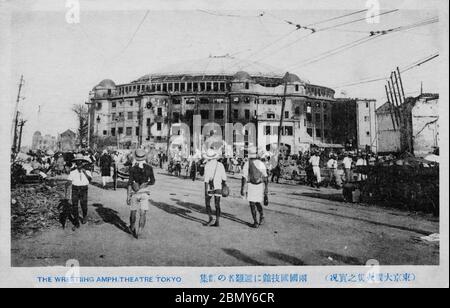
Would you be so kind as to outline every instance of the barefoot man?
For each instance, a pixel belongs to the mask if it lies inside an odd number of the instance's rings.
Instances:
[[[268,205],[268,176],[266,166],[258,157],[257,147],[251,147],[248,151],[248,156],[249,160],[245,164],[243,168],[241,191],[241,196],[245,198],[246,197],[249,202],[252,216],[254,223],[250,226],[253,228],[258,228],[263,225],[265,221],[263,209],[262,205]],[[259,222],[257,216],[257,212],[259,212]]]
[[[147,153],[141,149],[137,149],[134,154],[134,159],[135,161],[129,171],[129,179],[127,197],[127,203],[130,207],[131,212],[130,217],[130,231],[137,240],[140,234],[144,228],[146,223],[147,210],[149,209],[150,187],[155,184],[155,179],[153,169],[151,166],[146,163],[146,159]],[[139,210],[140,214],[138,229],[136,227],[137,211]]]

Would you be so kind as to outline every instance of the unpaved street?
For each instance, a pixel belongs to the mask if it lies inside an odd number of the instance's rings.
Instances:
[[[64,266],[69,258],[78,260],[81,266],[224,266],[283,265],[363,265],[370,259],[378,260],[382,265],[435,265],[439,263],[439,244],[422,241],[419,237],[439,232],[439,221],[434,218],[391,209],[343,203],[338,190],[326,189],[318,190],[302,186],[271,184],[271,205],[266,209],[266,224],[259,229],[252,229],[247,225],[252,221],[248,204],[238,196],[240,182],[237,177],[230,180],[232,197],[222,201],[223,216],[220,229],[202,226],[207,220],[203,198],[203,183],[168,176],[164,171],[156,169],[157,184],[153,187],[152,202],[146,231],[138,241],[126,232],[129,216],[124,185],[116,191],[102,189],[92,184],[89,189],[89,222],[74,233],[69,226],[65,231],[61,228],[50,230],[32,237],[12,241],[12,266]]]

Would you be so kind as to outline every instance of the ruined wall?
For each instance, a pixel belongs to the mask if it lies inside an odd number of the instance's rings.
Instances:
[[[401,135],[400,130],[394,128],[391,115],[388,104],[385,104],[376,111],[377,123],[378,152],[382,153],[401,152]]]
[[[420,99],[416,104],[412,110],[412,118],[413,138],[414,154],[417,156],[425,156],[433,152],[435,148],[439,146],[439,121],[438,99],[434,99],[428,100],[424,99]]]

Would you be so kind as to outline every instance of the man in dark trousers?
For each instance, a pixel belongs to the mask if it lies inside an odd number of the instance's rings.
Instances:
[[[129,179],[127,195],[127,203],[130,207],[130,231],[137,240],[145,226],[147,213],[149,209],[150,197],[150,186],[155,185],[155,179],[153,169],[150,165],[146,163],[147,154],[145,150],[137,149],[134,154],[134,161],[129,173]],[[139,224],[137,229],[136,227],[137,213],[138,209],[140,213]]]
[[[111,176],[112,159],[111,157],[106,150],[104,150],[101,157],[100,158],[99,162],[101,171],[102,180],[102,184],[103,188],[106,188],[106,185],[107,181]]]
[[[72,185],[72,211],[74,226],[73,230],[80,227],[79,216],[79,211],[78,204],[80,203],[82,211],[83,216],[82,220],[82,224],[86,224],[87,220],[88,208],[88,187],[92,179],[92,173],[87,169],[90,164],[91,163],[89,159],[78,153],[73,161],[75,167],[70,173],[68,179]]]

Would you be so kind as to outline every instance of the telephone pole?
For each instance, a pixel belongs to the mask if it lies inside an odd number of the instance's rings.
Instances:
[[[287,72],[284,78],[284,92],[282,100],[282,106],[281,111],[280,124],[278,129],[278,133],[277,150],[278,151],[277,162],[279,163],[280,156],[281,152],[281,140],[283,128],[284,119],[285,107],[286,103],[287,85],[289,74],[288,72]]]
[[[12,151],[15,153],[17,153],[17,146],[18,130],[17,132],[18,126],[18,121],[19,113],[18,108],[19,110],[19,104],[21,97],[21,93],[22,87],[24,83],[23,75],[21,75],[18,92],[17,99],[16,98],[15,113],[14,111],[15,118],[13,122],[13,128],[12,126],[13,134],[13,142]]]
[[[20,152],[21,148],[22,140],[23,131],[23,127],[27,121],[22,119],[18,125],[20,128],[19,139],[18,144],[18,148],[17,152]]]
[[[167,143],[167,147],[166,152],[167,158],[169,155],[169,151],[171,135],[172,121],[172,96],[170,92],[168,92],[169,96],[168,104],[167,108],[168,114],[168,130]]]
[[[91,105],[95,103],[91,101],[92,102],[85,102],[85,103],[88,107],[88,117],[87,121],[88,123],[87,140],[87,147],[90,148],[91,130]],[[82,146],[82,140],[80,140],[80,146]]]

